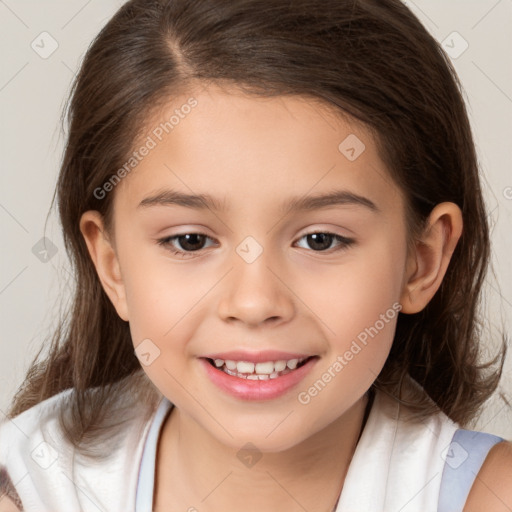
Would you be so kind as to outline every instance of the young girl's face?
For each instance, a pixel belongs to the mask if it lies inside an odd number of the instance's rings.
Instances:
[[[249,440],[263,451],[280,451],[293,446],[328,426],[358,402],[381,371],[391,346],[408,267],[404,198],[381,161],[370,133],[355,121],[347,122],[319,103],[300,97],[261,98],[213,86],[175,99],[149,123],[137,149],[139,162],[114,190],[114,243],[119,271],[111,296],[120,315],[129,322],[135,348],[150,379],[181,413],[227,445],[239,447]],[[223,359],[271,361],[317,356],[302,368],[277,379],[257,380],[228,376],[213,368],[204,358],[232,351],[248,352]],[[286,353],[280,354],[256,356],[270,350]]]

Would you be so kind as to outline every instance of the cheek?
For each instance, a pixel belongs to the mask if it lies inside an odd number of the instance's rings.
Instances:
[[[387,243],[374,248],[379,252],[369,251],[359,255],[344,266],[339,266],[336,272],[332,272],[322,291],[310,296],[312,309],[320,314],[327,345],[327,355],[318,369],[304,385],[297,398],[301,405],[306,406],[312,417],[325,415],[326,404],[330,404],[330,418],[334,419],[345,411],[370,387],[384,366],[392,344],[399,311],[400,286],[405,259],[401,246]]]
[[[331,378],[333,383],[326,395],[332,393],[332,400],[341,408],[348,406],[336,396],[360,396],[371,384],[380,372],[387,358],[392,345],[398,314],[401,308],[399,301],[405,261],[405,239],[397,237],[392,239],[382,235],[371,246],[359,251],[329,273],[329,279],[323,279],[325,285],[315,288],[317,292],[309,296],[311,301],[307,303],[320,316],[328,345],[327,350],[328,356],[325,360],[319,373],[328,372],[327,379]]]
[[[154,250],[150,253],[140,250],[124,260],[126,275],[125,279],[126,293],[129,315],[129,322],[132,342],[143,369],[158,389],[166,391],[167,396],[178,397],[182,390],[179,382],[184,382],[184,376],[188,373],[184,360],[188,355],[193,358],[193,350],[189,343],[204,314],[205,303],[200,299],[205,296],[211,287],[210,280],[198,273],[184,270],[184,266],[169,263],[165,258],[155,258]],[[191,382],[188,389],[192,392],[197,391]]]
[[[400,239],[387,241],[383,236],[367,247],[353,252],[340,264],[322,271],[321,275],[313,273],[305,277],[301,290],[308,299],[307,303],[319,316],[327,329],[328,337],[338,339],[356,336],[359,332],[372,325],[395,304],[396,308],[401,295],[401,291],[405,261],[405,243]]]
[[[183,328],[189,316],[194,313],[194,306],[208,290],[208,282],[197,273],[186,270],[186,266],[170,262],[165,256],[163,249],[153,247],[152,244],[135,244],[126,238],[119,252],[123,256],[120,262],[124,281],[129,320],[134,345],[136,346],[141,340],[149,338],[163,348],[163,341],[171,337],[178,328]]]

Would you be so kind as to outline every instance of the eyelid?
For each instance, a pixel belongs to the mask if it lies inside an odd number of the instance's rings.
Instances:
[[[307,229],[300,234],[297,238],[298,239],[302,238],[305,236],[318,233],[325,234],[327,234],[339,237],[345,239],[352,239],[352,237],[343,235],[335,231],[334,228],[325,228],[319,227],[321,228],[311,228]]]

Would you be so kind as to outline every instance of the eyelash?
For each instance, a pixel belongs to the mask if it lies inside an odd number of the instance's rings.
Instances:
[[[167,237],[157,240],[158,245],[165,247],[174,255],[184,258],[193,257],[193,253],[200,253],[201,249],[194,251],[185,251],[176,249],[171,245],[173,241],[178,239],[187,235],[193,235],[202,236],[211,240],[213,239],[204,233],[196,232],[190,232],[188,233],[184,233]],[[326,231],[319,231],[321,230],[307,233],[299,238],[298,241],[310,235],[317,234],[324,234],[332,237],[340,243],[340,246],[333,251],[329,250],[312,251],[320,253],[325,252],[335,252],[347,249],[356,242],[354,239],[349,238]]]

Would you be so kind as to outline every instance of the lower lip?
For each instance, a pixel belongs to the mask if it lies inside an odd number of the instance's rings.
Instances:
[[[254,380],[241,378],[227,374],[213,366],[204,358],[200,359],[210,380],[218,387],[229,394],[239,399],[256,401],[269,400],[277,398],[283,395],[301,382],[317,362],[318,357],[313,357],[302,366],[284,375],[274,379],[262,380]]]

